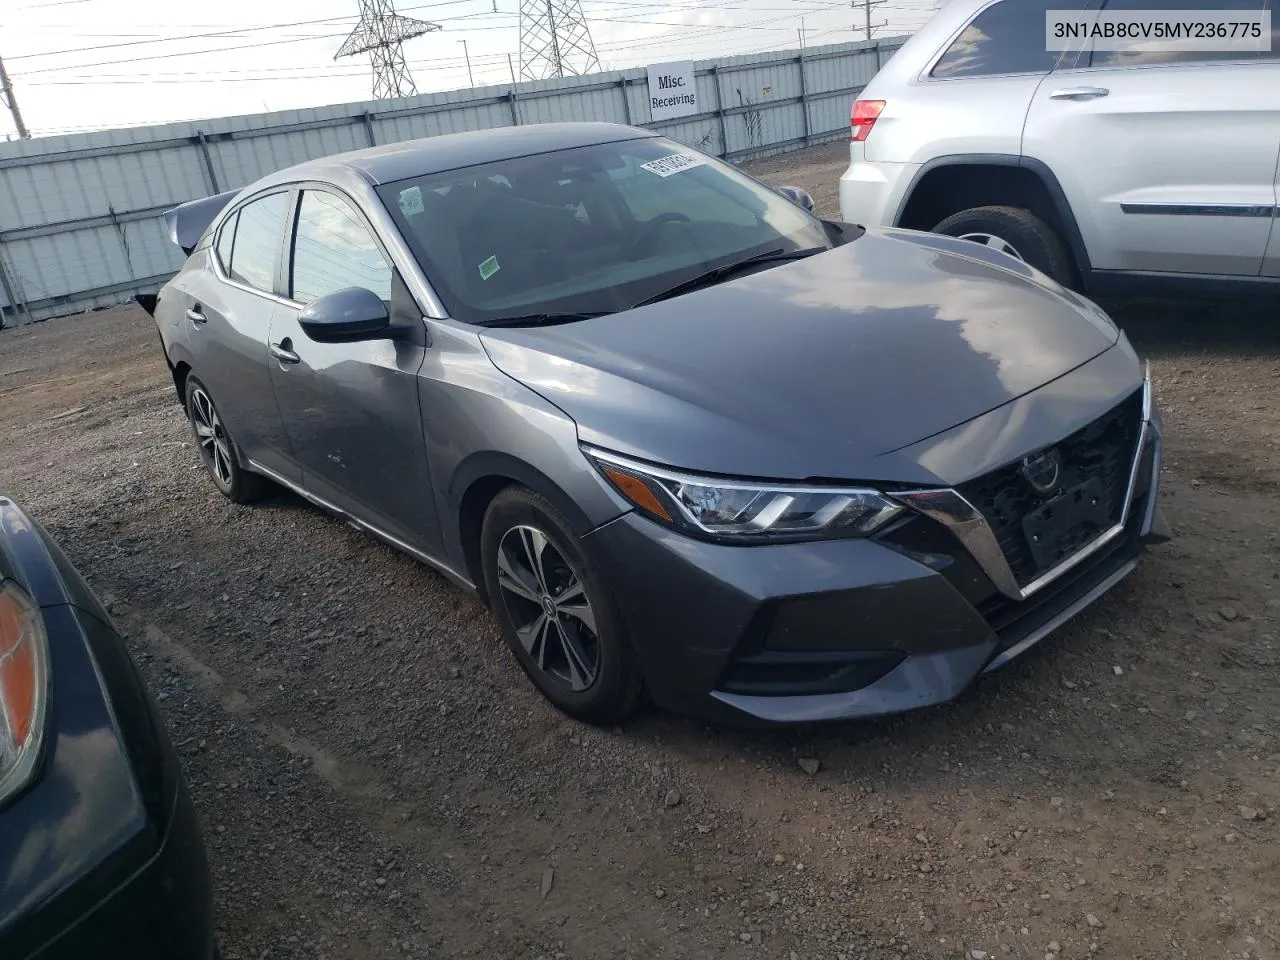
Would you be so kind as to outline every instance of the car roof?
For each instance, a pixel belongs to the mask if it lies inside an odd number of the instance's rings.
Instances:
[[[254,190],[277,183],[314,179],[319,180],[340,179],[355,174],[373,186],[471,166],[577,147],[658,136],[654,132],[619,124],[592,122],[534,124],[463,132],[389,144],[311,160],[274,173],[253,185]]]

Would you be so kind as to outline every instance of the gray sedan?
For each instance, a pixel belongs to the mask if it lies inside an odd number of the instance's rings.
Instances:
[[[942,236],[821,221],[803,190],[767,187],[726,164],[649,131],[604,124],[551,124],[438,137],[315,160],[169,212],[170,232],[190,257],[148,306],[209,477],[230,500],[247,503],[280,485],[426,562],[490,604],[517,662],[552,703],[583,721],[612,724],[629,713],[645,691],[661,706],[740,720],[805,721],[872,716],[940,703],[1034,644],[1130,573],[1144,544],[1167,536],[1157,505],[1161,431],[1147,376],[1129,343],[1099,308],[1003,253]]]

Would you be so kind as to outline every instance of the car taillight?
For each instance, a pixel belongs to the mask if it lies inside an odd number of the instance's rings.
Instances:
[[[866,140],[879,116],[885,107],[887,101],[879,100],[858,100],[853,103],[850,120],[851,128],[851,138],[853,142],[861,142]]]
[[[42,739],[47,701],[48,647],[40,611],[26,594],[11,582],[0,585],[0,803],[26,785],[37,763]]]

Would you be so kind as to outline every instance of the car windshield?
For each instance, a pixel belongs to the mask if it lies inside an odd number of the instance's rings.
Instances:
[[[511,159],[385,184],[378,192],[453,318],[480,324],[516,317],[594,315],[620,311],[706,272],[750,256],[779,255],[833,246],[822,222],[786,198],[719,161],[663,138],[642,138]]]

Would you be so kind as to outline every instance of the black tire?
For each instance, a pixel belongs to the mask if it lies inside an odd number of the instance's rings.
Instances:
[[[207,473],[221,493],[233,502],[243,504],[258,500],[270,493],[272,486],[268,479],[242,468],[236,443],[218,413],[207,387],[197,377],[189,376],[186,382],[185,406],[193,440]]]
[[[1016,251],[1015,256],[1041,271],[1064,286],[1073,286],[1075,281],[1074,265],[1062,240],[1050,226],[1026,209],[1008,206],[984,206],[963,210],[948,217],[936,225],[932,232],[959,238],[969,235],[984,235],[997,238]]]
[[[615,724],[633,712],[642,691],[642,678],[609,591],[587,557],[565,518],[546,498],[526,488],[513,485],[499,492],[487,509],[481,532],[481,554],[486,591],[507,643],[523,670],[548,700],[571,717],[592,724]],[[531,561],[535,552],[543,569],[540,576]],[[538,542],[529,531],[537,531],[545,540]],[[572,603],[580,594],[584,603]],[[532,629],[541,619],[543,627]]]

